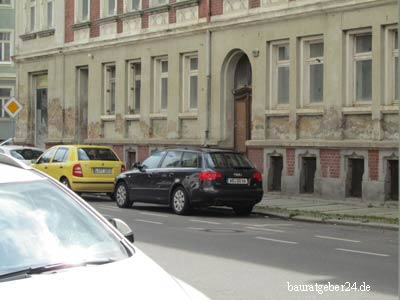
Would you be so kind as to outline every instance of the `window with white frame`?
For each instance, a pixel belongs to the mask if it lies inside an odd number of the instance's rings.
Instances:
[[[75,0],[75,22],[78,23],[82,22],[86,22],[90,20],[90,0]]]
[[[168,0],[151,0],[150,2],[150,6],[153,7],[164,5],[168,4],[169,3]]]
[[[0,5],[11,5],[11,0],[0,0]]]
[[[4,108],[5,103],[8,101],[11,96],[12,90],[11,88],[0,87],[0,118],[9,118],[9,116],[6,112]]]
[[[386,60],[385,58],[386,82],[385,88],[386,98],[386,104],[390,105],[398,102],[399,97],[398,74],[398,58],[399,54],[398,45],[398,32],[395,26],[391,26],[386,29],[385,34]]]
[[[349,47],[350,57],[349,68],[350,84],[349,95],[353,100],[353,102],[360,103],[368,102],[372,100],[372,33],[368,31],[358,32],[350,33],[349,38]]]
[[[30,0],[29,13],[29,31],[34,32],[36,28],[36,0]]]
[[[154,112],[159,112],[166,111],[168,106],[168,59],[163,57],[164,58],[155,58],[154,61],[154,82],[153,80],[154,86]]]
[[[129,94],[128,101],[128,114],[140,114],[141,88],[141,65],[140,61],[129,61],[128,64],[128,96]]]
[[[303,54],[302,74],[303,78],[301,87],[302,89],[303,104],[317,104],[323,102],[323,91],[324,69],[324,44],[322,39],[304,39],[302,45]]]
[[[0,32],[0,63],[3,62],[10,62],[11,60],[11,33],[9,32]]]
[[[198,104],[198,59],[197,55],[183,55],[183,80],[182,84],[183,92],[182,90],[183,98],[183,105],[185,111],[193,111],[197,110]]]
[[[272,97],[274,103],[278,105],[285,105],[289,104],[289,81],[290,67],[289,46],[289,42],[284,42],[280,43],[275,43],[271,44],[271,74],[270,72]]]
[[[46,6],[47,12],[47,27],[49,28],[53,28],[54,26],[54,1],[52,0],[47,0],[47,8]]]
[[[127,12],[132,11],[136,11],[141,9],[141,0],[125,0],[125,11]]]
[[[117,8],[116,5],[116,0],[103,0],[102,3],[102,17],[106,17],[116,15]]]
[[[116,66],[113,64],[105,64],[104,67],[104,90],[105,88],[104,95],[104,112],[109,115],[111,115],[115,114],[116,92],[115,85],[116,87]]]

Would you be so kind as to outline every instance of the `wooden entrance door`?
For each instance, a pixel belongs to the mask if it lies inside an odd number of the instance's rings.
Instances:
[[[247,140],[249,140],[251,136],[251,88],[246,87],[236,91],[234,93],[235,98],[234,103],[234,145],[235,151],[246,153],[247,149],[245,144]]]

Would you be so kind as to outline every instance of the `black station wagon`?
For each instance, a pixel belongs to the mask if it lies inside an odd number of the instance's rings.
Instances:
[[[243,154],[232,151],[206,148],[186,149],[177,148],[155,152],[142,163],[135,163],[132,170],[122,173],[116,178],[114,196],[118,206],[126,208],[131,207],[134,202],[140,202],[170,205],[176,214],[187,214],[191,208],[211,206],[225,206],[232,207],[236,214],[241,215],[250,214],[255,204],[261,201],[263,195],[262,176]]]

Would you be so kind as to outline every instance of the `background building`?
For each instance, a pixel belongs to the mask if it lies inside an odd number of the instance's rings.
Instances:
[[[184,0],[77,0],[51,1],[22,0],[17,3],[17,47],[18,97],[26,108],[19,115],[17,135],[19,142],[47,146],[62,143],[91,143],[112,145],[128,164],[143,159],[155,149],[176,145],[204,145],[230,148],[246,152],[255,165],[263,172],[266,190],[292,194],[313,193],[323,197],[340,199],[356,197],[374,201],[398,199],[398,93],[397,2],[385,0]]]
[[[16,84],[16,80],[15,67],[12,61],[12,57],[14,54],[15,21],[15,15],[14,0],[0,0],[0,141],[5,140],[13,136],[12,120],[6,112],[4,111],[3,106],[10,97],[14,95]]]

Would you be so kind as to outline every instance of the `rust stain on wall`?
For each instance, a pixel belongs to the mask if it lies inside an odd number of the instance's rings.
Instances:
[[[101,130],[101,126],[100,122],[90,122],[89,126],[88,127],[88,138],[91,139],[96,139],[101,138],[102,135]]]

